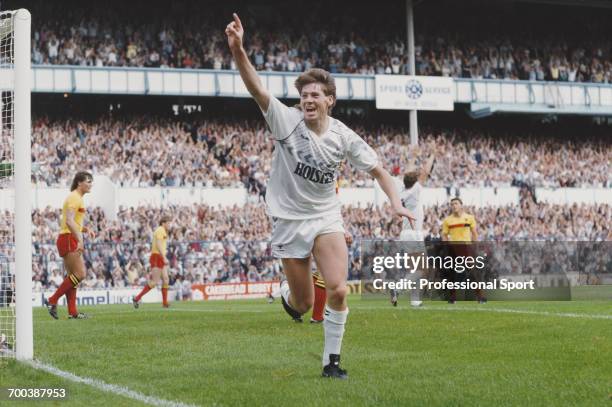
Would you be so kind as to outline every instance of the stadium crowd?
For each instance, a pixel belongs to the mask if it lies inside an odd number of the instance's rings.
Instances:
[[[246,187],[250,193],[248,205],[223,209],[201,205],[163,209],[174,216],[170,234],[169,255],[172,280],[184,285],[216,281],[254,281],[279,277],[281,264],[270,256],[270,225],[261,203],[274,149],[263,121],[180,121],[146,117],[108,118],[91,121],[38,118],[33,122],[33,181],[42,186],[67,186],[77,169],[105,175],[120,186],[147,187]],[[504,10],[458,13],[444,13],[450,21],[441,19],[433,0],[417,7],[416,74],[457,77],[612,83],[612,47],[609,10],[581,11],[574,16],[573,8],[556,9],[554,24],[547,24],[550,12],[531,12],[513,16],[515,23]],[[45,0],[22,0],[14,8],[9,0],[1,4],[9,9],[27,6],[33,13],[32,63],[38,64],[125,67],[234,69],[219,17],[235,12],[235,4],[191,1],[163,2],[164,14],[150,1],[88,3],[86,7],[76,0],[65,1],[62,8]],[[577,134],[562,138],[538,133],[464,128],[422,128],[420,147],[410,147],[407,128],[350,124],[377,151],[385,167],[396,176],[421,163],[410,159],[433,154],[438,158],[427,187],[461,188],[467,186],[572,187],[612,187],[611,149],[609,136]],[[370,5],[341,0],[337,2],[282,3],[252,2],[239,12],[249,32],[245,46],[253,64],[261,71],[304,71],[316,65],[333,73],[374,74],[407,74],[408,64],[403,16],[391,3],[377,4],[376,14]],[[519,205],[467,209],[476,215],[482,240],[611,240],[612,205],[548,205],[523,196]],[[108,219],[99,207],[91,209],[88,218],[98,235],[87,243],[86,258],[88,274],[83,287],[97,287],[142,285],[146,280],[151,233],[163,211],[158,208],[142,207],[120,210],[115,220]],[[35,251],[34,274],[36,288],[58,286],[64,276],[54,243],[58,228],[59,210],[48,208],[33,214]],[[365,238],[396,238],[401,224],[390,216],[389,207],[344,207],[345,228],[356,238],[351,250],[350,276],[357,275],[359,240]],[[433,206],[426,209],[425,227],[431,240],[439,238],[440,221],[448,212],[447,206]],[[347,166],[341,169],[339,187],[366,187],[374,184],[370,177]],[[10,225],[2,223],[11,218],[8,213],[0,218],[0,244],[7,248]]]
[[[146,280],[151,235],[162,213],[173,215],[169,235],[169,252],[170,270],[173,281],[198,283],[256,281],[280,278],[281,268],[280,262],[272,258],[268,241],[271,227],[263,205],[248,204],[243,207],[213,208],[206,205],[182,206],[165,208],[141,207],[120,210],[115,221],[108,219],[99,207],[89,210],[88,218],[96,233],[96,238],[87,242],[85,256],[88,276],[82,284],[88,288],[119,287],[142,285]],[[478,233],[483,241],[612,241],[612,206],[607,204],[562,206],[536,202],[531,199],[523,199],[520,205],[497,207],[467,208],[468,212],[473,213],[478,221]],[[37,288],[53,287],[63,280],[62,264],[53,241],[59,229],[59,210],[47,209],[34,212],[34,281]],[[343,207],[345,228],[355,239],[350,251],[350,274],[355,279],[359,272],[359,244],[361,239],[384,238],[398,238],[402,222],[393,218],[389,207]],[[424,227],[430,240],[439,239],[441,220],[450,212],[447,206],[426,207]]]
[[[612,83],[612,45],[606,20],[607,10],[595,15],[582,9],[583,18],[576,22],[570,10],[555,11],[556,24],[548,26],[545,34],[539,33],[538,26],[547,14],[515,15],[523,22],[517,26],[507,25],[505,10],[492,9],[486,17],[469,13],[463,19],[452,18],[448,21],[440,21],[438,10],[425,8],[417,17],[415,62],[417,74],[455,77]],[[32,7],[39,18],[33,21],[32,63],[39,64],[98,66],[228,69],[234,68],[218,16],[231,16],[230,4],[207,4],[205,13],[192,13],[202,5],[187,1],[164,4],[166,11],[162,16],[142,2],[114,7],[101,5],[66,7],[60,12],[47,2],[32,1]],[[308,12],[299,12],[306,5],[260,4],[247,7],[242,16],[251,36],[245,39],[247,51],[256,69],[271,71],[303,71],[315,66],[326,69],[333,73],[374,74],[408,74],[408,60],[403,19],[391,3],[377,5],[377,14],[360,4],[308,2]],[[343,12],[349,6],[351,14]]]
[[[105,174],[118,185],[126,187],[148,187],[157,185],[172,187],[232,187],[245,186],[254,197],[263,195],[272,160],[273,144],[263,121],[203,121],[188,123],[156,118],[104,119],[95,122],[75,121],[55,121],[42,117],[33,122],[33,178],[36,183],[45,186],[66,186],[76,171],[85,168],[96,174]],[[495,187],[528,185],[536,187],[612,187],[611,146],[606,135],[589,137],[582,134],[572,139],[539,134],[535,131],[524,133],[457,128],[452,130],[422,128],[419,147],[409,146],[408,129],[388,126],[369,127],[351,125],[384,158],[383,165],[395,176],[413,167],[412,157],[426,157],[433,153],[438,158],[428,186],[451,187],[480,186]],[[341,169],[339,183],[341,187],[358,187],[373,186],[373,181],[369,175],[346,166]]]

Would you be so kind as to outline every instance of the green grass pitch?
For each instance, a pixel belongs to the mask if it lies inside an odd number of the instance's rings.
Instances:
[[[350,376],[346,382],[320,378],[323,340],[322,325],[295,324],[283,313],[279,300],[270,305],[263,300],[246,301],[173,303],[169,310],[157,304],[145,304],[137,311],[129,305],[82,307],[93,316],[88,320],[66,320],[66,309],[60,309],[60,321],[51,320],[45,309],[34,309],[35,359],[77,375],[128,388],[148,396],[194,405],[247,406],[295,405],[304,406],[376,405],[381,406],[508,406],[513,405],[548,406],[555,405],[612,406],[612,308],[609,301],[535,302],[490,302],[481,306],[471,301],[452,305],[429,301],[422,309],[411,309],[405,299],[396,309],[383,300],[367,300],[354,296],[349,299],[350,312],[341,359]],[[0,371],[0,387],[62,387],[68,389],[69,397],[66,401],[11,402],[0,399],[0,405],[119,406],[138,406],[144,403],[63,379],[16,362],[3,362]]]

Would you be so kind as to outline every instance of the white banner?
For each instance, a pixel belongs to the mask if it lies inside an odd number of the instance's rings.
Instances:
[[[264,298],[271,294],[273,295],[279,291],[280,283],[277,281],[272,281],[268,282],[253,282],[231,283],[192,284],[192,298],[200,300],[220,300],[237,299],[260,298]]]
[[[131,304],[131,297],[138,294],[142,290],[142,286],[135,288],[124,288],[96,289],[92,290],[82,289],[77,290],[77,305],[95,305],[118,304]],[[55,290],[50,290],[43,292],[33,292],[32,297],[32,306],[39,307],[43,305],[43,297],[48,298],[54,294]],[[153,289],[142,298],[142,303],[161,303],[162,299],[161,290],[157,289]],[[169,288],[168,295],[169,300],[172,301],[176,298],[176,291]],[[66,305],[66,297],[62,296],[57,305],[63,307]]]
[[[376,75],[375,78],[376,109],[383,109],[406,110],[426,110],[449,111],[454,110],[454,92],[453,79],[445,77],[410,76],[396,75]]]

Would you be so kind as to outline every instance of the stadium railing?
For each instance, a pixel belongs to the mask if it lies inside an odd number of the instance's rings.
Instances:
[[[250,97],[237,71],[177,69],[34,65],[33,70],[33,92],[101,94],[163,95],[186,96],[216,96],[245,98]],[[480,116],[491,114],[498,111],[530,113],[583,114],[591,115],[612,114],[612,84],[531,81],[453,78],[455,103],[469,103],[473,115]],[[337,95],[339,100],[376,100],[375,75],[336,74]],[[260,72],[264,85],[276,96],[282,98],[297,98],[297,92],[292,84],[299,73],[287,72]]]

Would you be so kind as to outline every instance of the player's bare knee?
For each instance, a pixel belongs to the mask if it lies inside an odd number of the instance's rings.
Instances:
[[[340,285],[329,287],[327,289],[327,293],[329,301],[335,303],[340,303],[344,301],[348,293],[348,287],[344,284],[338,284]]]
[[[81,280],[85,279],[86,275],[85,271],[77,268],[77,269],[72,272],[73,275],[80,280]]]

